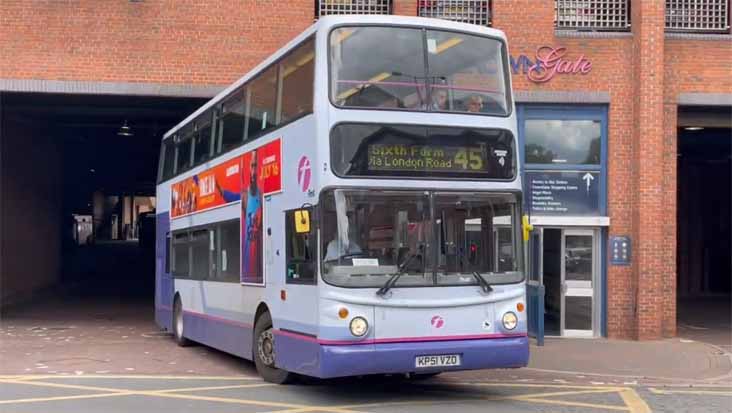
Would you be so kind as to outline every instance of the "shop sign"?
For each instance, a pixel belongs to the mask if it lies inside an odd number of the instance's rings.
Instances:
[[[527,202],[531,215],[549,216],[596,216],[600,214],[600,173],[596,171],[526,171],[526,180],[528,184]]]
[[[515,58],[510,55],[510,64],[513,75],[524,74],[531,81],[535,83],[544,83],[549,81],[558,75],[585,75],[591,71],[592,67],[592,63],[582,54],[575,58],[567,57],[567,49],[563,47],[540,46],[537,50],[533,58],[522,54]]]

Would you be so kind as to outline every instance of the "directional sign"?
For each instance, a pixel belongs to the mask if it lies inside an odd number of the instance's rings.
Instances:
[[[600,215],[600,193],[599,189],[600,175],[598,171],[526,171],[527,205],[532,215],[592,216]]]

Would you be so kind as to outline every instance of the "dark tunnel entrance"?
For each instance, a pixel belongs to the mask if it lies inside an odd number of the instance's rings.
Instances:
[[[714,344],[732,351],[730,340],[732,332],[732,269],[730,256],[732,235],[731,224],[732,209],[730,204],[732,183],[732,111],[730,107],[679,107],[678,148],[678,163],[677,298],[677,323],[679,335]]]
[[[0,287],[3,308],[52,296],[63,296],[65,300],[103,297],[124,300],[138,300],[152,306],[154,290],[154,237],[155,185],[161,136],[203,103],[204,99],[192,98],[6,93],[1,95],[2,115],[2,252]]]

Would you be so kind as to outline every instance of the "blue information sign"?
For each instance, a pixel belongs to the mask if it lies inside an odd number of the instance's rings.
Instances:
[[[631,240],[629,236],[612,236],[610,239],[610,261],[611,265],[630,265],[631,259]]]
[[[596,171],[527,171],[525,174],[526,178],[527,198],[527,207],[532,215],[592,216],[600,215],[600,173]]]

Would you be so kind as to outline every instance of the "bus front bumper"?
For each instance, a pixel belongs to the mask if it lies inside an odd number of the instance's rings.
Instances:
[[[527,336],[501,338],[440,341],[368,344],[364,345],[320,345],[318,376],[322,378],[391,373],[431,373],[436,372],[481,369],[526,367],[529,359],[529,345]],[[454,355],[459,353],[461,361],[460,366],[444,367],[416,367],[417,356],[446,355]]]

